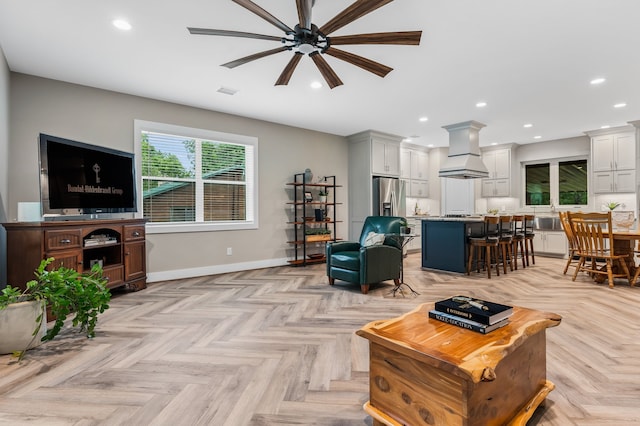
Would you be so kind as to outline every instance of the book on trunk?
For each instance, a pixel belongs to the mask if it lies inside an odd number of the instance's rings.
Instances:
[[[474,321],[459,317],[458,316],[438,311],[436,309],[429,311],[429,317],[439,321],[484,334],[488,333],[504,326],[510,322],[509,318],[506,318],[498,322],[491,325],[484,324]]]
[[[488,325],[492,325],[507,318],[513,314],[513,307],[466,296],[455,296],[448,299],[435,302],[435,310],[445,313],[451,314],[461,318]]]

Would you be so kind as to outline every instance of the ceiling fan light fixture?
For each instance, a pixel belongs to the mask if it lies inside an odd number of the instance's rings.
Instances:
[[[298,46],[298,50],[300,53],[307,54],[314,52],[316,49],[313,45],[305,43],[303,43]]]

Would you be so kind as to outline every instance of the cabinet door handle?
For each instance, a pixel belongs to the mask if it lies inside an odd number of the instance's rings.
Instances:
[[[132,234],[132,236],[136,237],[140,236],[140,233],[138,231],[134,231]]]
[[[59,241],[61,245],[62,244],[70,244],[71,242],[71,240],[69,239],[63,239]]]

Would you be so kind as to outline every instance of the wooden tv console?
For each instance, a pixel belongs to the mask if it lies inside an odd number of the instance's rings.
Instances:
[[[134,291],[146,288],[146,258],[145,219],[110,219],[108,220],[87,220],[3,223],[7,239],[7,283],[24,289],[28,281],[33,279],[35,270],[44,258],[54,257],[53,267],[63,266],[81,271],[88,271],[95,262],[101,263],[110,288],[126,286]]]
[[[391,426],[412,425],[480,426],[495,425],[524,426],[535,410],[555,387],[546,377],[546,348],[545,329],[560,325],[561,317],[556,314],[515,307],[509,324],[485,335],[428,318],[428,311],[435,307],[432,303],[421,305],[412,311],[398,318],[371,322],[356,333],[370,341],[370,399],[365,405],[365,411],[372,417],[374,426],[385,425]]]

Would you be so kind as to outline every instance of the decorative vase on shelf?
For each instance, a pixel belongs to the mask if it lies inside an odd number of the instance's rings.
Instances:
[[[304,172],[304,177],[305,183],[311,183],[313,178],[313,174],[311,170],[308,167]]]

